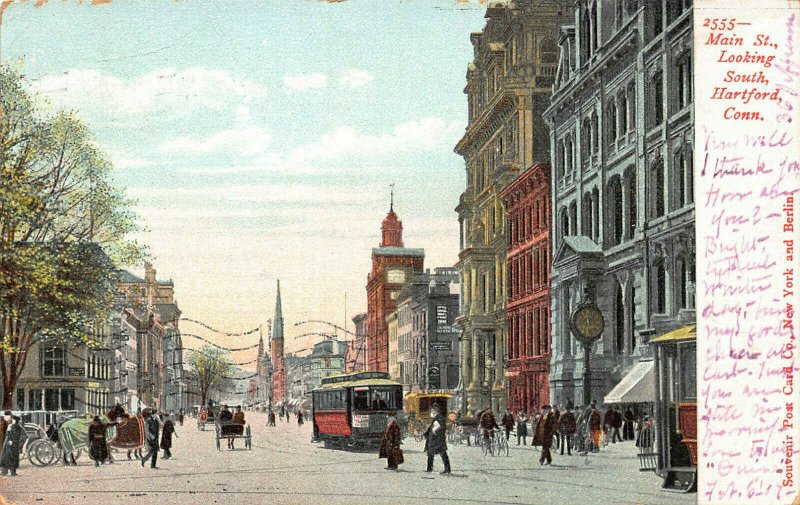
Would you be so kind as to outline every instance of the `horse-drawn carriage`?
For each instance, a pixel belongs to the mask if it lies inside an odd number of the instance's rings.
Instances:
[[[25,448],[29,461],[36,466],[49,466],[63,459],[65,464],[69,463],[76,464],[76,460],[81,456],[84,450],[92,457],[88,449],[89,427],[94,417],[76,417],[61,422],[56,429],[56,423],[50,424],[47,430],[34,423],[26,423],[24,427],[29,438]],[[106,432],[106,436],[110,453],[116,451],[126,451],[129,459],[133,453],[137,458],[142,457],[141,450],[144,445],[144,422],[142,416],[128,417],[124,416],[119,418],[116,425],[108,425]],[[101,415],[100,420],[105,423],[109,423],[109,419]]]
[[[195,407],[198,413],[197,416],[197,427],[199,431],[205,431],[206,424],[214,424],[217,416],[219,412],[219,406],[203,406],[197,405]]]
[[[245,422],[243,414],[240,419],[236,419],[231,413],[227,416],[221,410],[215,418],[216,446],[217,450],[221,450],[220,443],[220,439],[226,439],[228,443],[228,448],[233,449],[235,439],[244,439],[245,448],[249,450],[252,448],[251,441],[251,432],[250,425]]]
[[[404,398],[404,411],[406,419],[406,431],[408,435],[412,436],[418,441],[422,440],[425,431],[430,423],[430,410],[434,405],[438,406],[441,412],[448,412],[448,402],[453,395],[448,393],[407,393]],[[452,425],[448,418],[448,432],[451,431]]]

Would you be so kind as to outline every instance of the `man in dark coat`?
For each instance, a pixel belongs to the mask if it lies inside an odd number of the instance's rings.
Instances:
[[[565,411],[560,416],[558,422],[558,430],[562,438],[561,445],[561,455],[563,455],[565,447],[566,447],[568,455],[571,455],[571,450],[573,441],[573,437],[577,428],[577,424],[575,416],[572,410],[572,404],[567,404]]]
[[[118,419],[117,418],[125,414],[126,413],[123,407],[117,402],[115,405],[107,414],[109,421],[114,422]]]
[[[398,470],[398,465],[403,462],[402,450],[399,448],[402,442],[401,437],[401,432],[400,427],[395,418],[391,416],[381,442],[379,453],[379,458],[387,458],[387,465],[386,469],[393,470]]]
[[[170,459],[171,457],[172,438],[173,434],[177,438],[175,427],[173,422],[169,416],[165,416],[163,422],[160,447],[164,452],[163,459]]]
[[[302,411],[298,411],[297,418],[297,422],[298,426],[302,426],[304,423],[304,417]]]
[[[610,421],[611,441],[613,444],[618,440],[622,441],[622,438],[620,434],[620,429],[622,426],[622,422],[623,422],[621,413],[612,406],[610,409],[611,413],[612,413]]]
[[[537,423],[534,438],[534,445],[541,445],[542,449],[541,456],[539,460],[541,466],[546,461],[549,466],[552,461],[551,449],[557,426],[557,420],[549,405],[542,406],[542,414]]]
[[[272,427],[276,426],[276,417],[274,411],[270,410],[268,414],[268,426]]]
[[[434,456],[440,453],[444,466],[444,470],[440,473],[447,474],[451,473],[450,461],[447,454],[446,433],[446,421],[444,415],[442,414],[438,405],[434,405],[430,410],[431,422],[424,434],[425,438],[425,451],[427,454],[427,472],[432,472]]]
[[[90,454],[97,467],[101,463],[105,464],[106,460],[110,460],[110,454],[108,448],[106,436],[106,432],[109,425],[101,421],[99,416],[94,416],[92,423],[89,426],[88,433]]]
[[[494,430],[499,429],[499,425],[497,424],[496,419],[490,407],[487,406],[479,415],[479,419],[478,423],[483,438],[483,442],[487,444],[491,447],[491,442],[494,435]]]
[[[514,427],[515,421],[513,414],[507,409],[501,421],[502,424],[505,430],[506,439],[509,440],[511,431]]]
[[[623,440],[634,440],[634,414],[630,407],[624,410],[623,419],[623,432],[622,436]]]
[[[20,423],[20,418],[17,416],[12,416],[12,421],[6,431],[2,448],[0,451],[0,468],[3,476],[7,475],[10,469],[11,476],[17,476],[16,470],[19,466],[20,454],[23,447],[27,439],[27,435]]]
[[[145,454],[141,461],[142,468],[149,456],[151,460],[150,468],[155,470],[159,449],[159,436],[160,424],[155,410],[146,409],[142,412],[145,419],[144,423],[146,446],[149,451],[149,454]]]

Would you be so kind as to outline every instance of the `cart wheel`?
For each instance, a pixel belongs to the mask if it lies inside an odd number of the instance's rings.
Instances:
[[[58,460],[60,451],[54,443],[48,440],[40,439],[30,444],[28,448],[28,458],[32,465],[37,466],[49,466]]]

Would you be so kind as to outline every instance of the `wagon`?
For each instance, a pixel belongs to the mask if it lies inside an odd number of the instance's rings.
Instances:
[[[220,441],[222,439],[230,440],[231,439],[244,439],[245,449],[252,450],[251,437],[251,432],[250,425],[246,423],[244,424],[234,421],[228,421],[222,422],[218,420],[215,424],[216,438],[216,446],[217,450],[221,450]]]

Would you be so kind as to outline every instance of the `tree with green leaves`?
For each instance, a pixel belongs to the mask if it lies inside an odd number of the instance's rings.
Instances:
[[[207,345],[198,350],[186,350],[191,352],[187,361],[189,365],[188,376],[189,381],[195,383],[201,396],[201,404],[205,405],[210,393],[224,394],[234,389],[234,381],[233,376],[236,366],[229,352],[214,346]]]
[[[11,409],[12,394],[27,362],[28,351],[38,342],[53,339],[72,344],[92,344],[93,329],[110,314],[113,306],[113,284],[117,267],[141,262],[146,253],[144,247],[127,237],[139,229],[129,200],[113,185],[110,174],[112,166],[106,155],[93,143],[87,126],[71,112],[45,113],[39,98],[31,95],[19,71],[0,66],[0,365],[4,385],[2,409]]]

